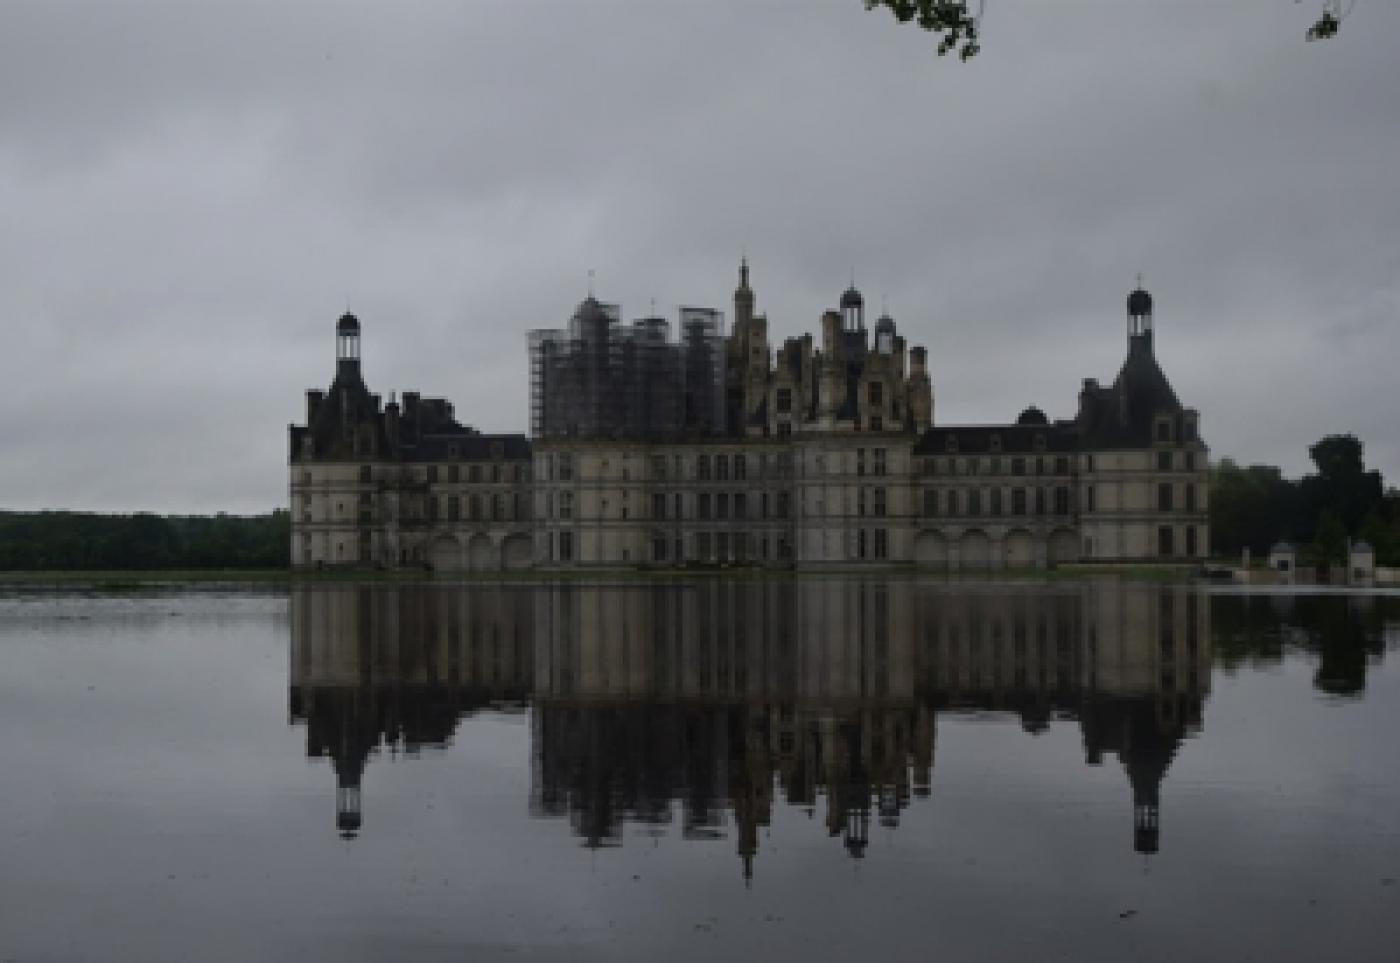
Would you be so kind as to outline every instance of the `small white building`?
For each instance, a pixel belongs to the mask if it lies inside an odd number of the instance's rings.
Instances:
[[[1350,544],[1348,563],[1348,580],[1351,585],[1369,585],[1374,584],[1376,576],[1375,554],[1373,548],[1363,540],[1358,540]]]
[[[1280,541],[1271,548],[1269,556],[1269,567],[1286,581],[1292,581],[1296,574],[1297,562],[1297,555],[1295,547],[1291,543],[1284,541]]]

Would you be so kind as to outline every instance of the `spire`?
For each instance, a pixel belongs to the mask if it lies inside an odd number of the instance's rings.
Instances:
[[[748,289],[749,285],[749,268],[746,253],[741,256],[740,275],[740,281],[739,283],[740,289]]]

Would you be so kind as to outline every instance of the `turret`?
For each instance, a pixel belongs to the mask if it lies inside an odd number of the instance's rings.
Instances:
[[[1139,286],[1129,294],[1127,300],[1127,319],[1129,346],[1130,354],[1135,348],[1152,354],[1152,326],[1153,304],[1151,296],[1141,285],[1141,276],[1139,276]]]
[[[916,431],[923,432],[932,425],[933,409],[931,382],[927,371],[926,350],[923,346],[915,346],[909,351],[910,367],[908,382],[908,398],[909,414]]]
[[[360,324],[354,315],[348,312],[341,316],[336,325],[336,344],[337,378],[360,380]]]

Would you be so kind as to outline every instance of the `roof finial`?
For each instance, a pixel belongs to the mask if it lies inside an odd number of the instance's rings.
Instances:
[[[888,308],[888,300],[886,294],[882,293],[881,297],[882,305],[882,315],[887,317],[889,315]]]
[[[1137,284],[1140,289],[1143,287],[1143,282],[1144,278],[1143,274],[1140,270],[1136,275]]]
[[[595,270],[590,268],[587,272],[588,281],[587,294],[590,299],[594,297]]]

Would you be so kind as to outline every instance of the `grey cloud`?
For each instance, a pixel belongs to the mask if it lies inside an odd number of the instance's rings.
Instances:
[[[1000,421],[1031,402],[1068,416],[1082,377],[1112,378],[1123,353],[1122,298],[1140,270],[1158,301],[1159,353],[1182,398],[1200,408],[1214,453],[1305,468],[1305,446],[1326,430],[1358,431],[1376,465],[1400,481],[1400,452],[1388,358],[1400,355],[1400,213],[1390,161],[1400,150],[1391,102],[1400,74],[1386,39],[1400,30],[1400,8],[1365,4],[1334,42],[1303,45],[1306,12],[1291,4],[1216,5],[1206,23],[1163,5],[992,4],[983,54],[967,65],[938,59],[927,36],[849,3],[557,3],[178,3],[6,4],[0,46],[0,314],[13,347],[0,362],[13,402],[0,415],[0,498],[7,507],[254,511],[285,502],[284,426],[301,415],[302,391],[330,379],[330,325],[348,303],[365,322],[366,373],[375,391],[415,389],[452,396],[462,417],[490,431],[525,428],[525,331],[567,318],[594,268],[601,294],[633,314],[692,302],[727,307],[739,250],[750,253],[759,303],[779,337],[811,329],[855,269],[870,304],[887,299],[905,334],[930,346],[938,420]]]

